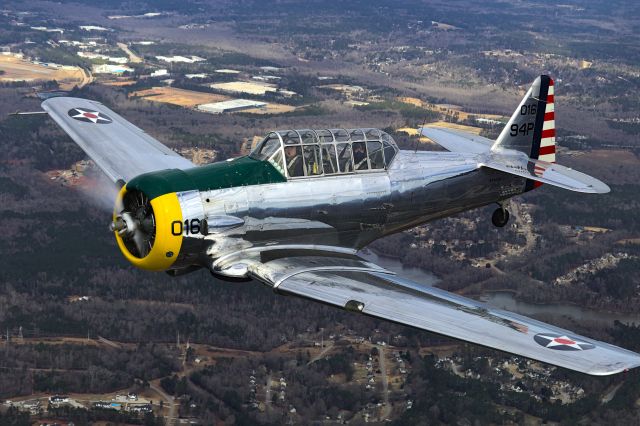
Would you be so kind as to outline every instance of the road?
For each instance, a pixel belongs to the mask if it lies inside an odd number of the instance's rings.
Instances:
[[[167,420],[167,426],[171,426],[176,424],[175,409],[175,403],[173,398],[165,392],[161,387],[157,385],[150,381],[150,389],[151,389],[160,395],[163,400],[169,404],[169,414]]]
[[[461,378],[466,379],[465,375],[464,374],[461,369],[461,366],[457,364],[455,364],[452,360],[451,363],[452,372],[456,375]]]
[[[122,347],[120,344],[105,338],[101,336],[98,336],[98,341],[101,343],[103,343],[113,348],[118,349],[122,349]]]
[[[622,385],[622,383],[620,383],[608,389],[607,390],[602,396],[601,401],[602,404],[605,404],[611,401],[614,397],[617,392]]]
[[[523,207],[519,203],[515,202],[510,203],[511,212],[520,230],[523,231],[526,239],[526,243],[520,250],[518,254],[526,252],[532,250],[535,245],[536,241],[536,236],[533,230],[533,226],[531,223],[527,223],[522,216],[523,216]]]
[[[376,345],[379,352],[379,362],[382,379],[383,406],[381,412],[381,420],[384,420],[390,417],[391,412],[391,408],[389,400],[388,377],[386,367],[386,360],[385,347],[380,345]]]
[[[523,233],[525,240],[525,244],[507,252],[508,257],[516,257],[529,252],[535,247],[537,235],[534,233],[534,229],[532,223],[527,223],[523,216],[524,210],[523,206],[519,202],[513,201],[508,206],[511,216],[510,223],[514,223],[518,226],[518,230]],[[483,266],[488,263],[493,271],[500,275],[506,275],[507,273],[496,266],[497,259],[478,258],[480,266]]]
[[[267,411],[269,411],[271,407],[271,380],[272,378],[271,373],[269,373],[266,380],[265,389],[265,406]]]
[[[90,70],[84,69],[82,69],[82,79],[78,87],[81,88],[88,84],[89,84],[94,81],[94,78]]]
[[[128,46],[124,43],[117,43],[118,47],[126,53],[132,63],[142,63],[143,59],[130,50]]]
[[[310,360],[307,364],[308,365],[309,365],[323,358],[333,347],[333,342],[332,342],[328,344],[327,344],[323,350],[317,355]]]

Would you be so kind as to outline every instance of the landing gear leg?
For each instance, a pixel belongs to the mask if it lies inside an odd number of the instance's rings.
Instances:
[[[504,204],[500,204],[499,208],[495,210],[492,216],[492,222],[494,226],[499,227],[504,227],[508,222],[510,216],[509,212]]]

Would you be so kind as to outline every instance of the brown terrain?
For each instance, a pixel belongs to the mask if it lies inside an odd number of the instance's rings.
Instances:
[[[75,86],[81,87],[92,80],[81,68],[73,66],[48,66],[24,60],[15,56],[7,55],[0,55],[0,70],[4,71],[4,74],[0,75],[0,82],[11,82],[24,81],[28,82],[56,80],[60,85],[60,89],[67,90],[71,89]]]
[[[155,88],[138,91],[131,94],[133,96],[137,96],[149,101],[165,103],[186,107],[193,107],[202,104],[225,101],[230,98],[226,96],[217,94],[198,92],[170,87],[153,87]]]

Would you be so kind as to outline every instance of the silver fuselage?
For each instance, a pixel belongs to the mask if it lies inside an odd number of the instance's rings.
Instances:
[[[477,154],[400,151],[388,169],[341,175],[298,178],[281,183],[237,187],[208,191],[190,191],[177,194],[185,219],[209,219],[210,227],[208,235],[185,236],[185,248],[191,259],[182,258],[180,263],[199,263],[224,276],[239,277],[246,276],[246,266],[252,256],[257,256],[273,247],[335,250],[342,248],[346,252],[355,252],[381,237],[407,229],[432,220],[507,199],[524,191],[526,179],[479,167]]]

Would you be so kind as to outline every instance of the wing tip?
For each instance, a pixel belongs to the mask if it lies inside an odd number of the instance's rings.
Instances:
[[[54,105],[57,103],[61,103],[67,101],[86,102],[90,102],[90,103],[102,105],[102,103],[98,101],[90,99],[71,96],[55,96],[44,100],[40,103],[43,107],[46,105]]]
[[[640,367],[640,361],[632,364],[624,364],[626,365],[611,367],[613,366],[602,366],[598,365],[591,369],[582,371],[583,373],[588,374],[594,376],[609,376],[622,373],[626,373],[630,370]]]
[[[590,179],[589,183],[583,187],[576,188],[575,191],[578,192],[596,194],[606,194],[611,192],[611,188],[603,182],[597,179],[587,175]]]

